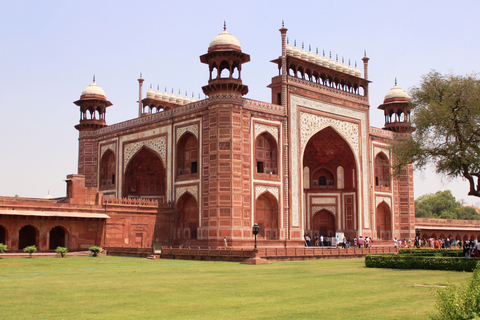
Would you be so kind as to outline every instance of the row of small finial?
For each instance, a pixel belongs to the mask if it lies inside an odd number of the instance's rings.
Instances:
[[[171,94],[167,94],[167,89],[165,86],[165,90],[163,94],[159,89],[159,87],[157,84],[157,91],[155,92],[152,87],[152,85],[150,85],[150,89],[148,90],[146,94],[147,98],[161,99],[161,100],[175,102],[181,104],[186,104],[191,103],[197,101],[194,96],[194,94],[192,91],[192,96],[193,97],[189,98],[187,92],[185,92],[185,96],[182,96],[181,93],[180,88],[178,95],[174,95],[174,90],[172,87]],[[198,99],[201,100],[200,95],[199,93]]]
[[[357,64],[355,61],[355,67],[351,66],[350,60],[348,60],[348,65],[346,65],[343,56],[342,58],[342,62],[339,62],[338,57],[337,53],[335,62],[332,58],[332,54],[331,51],[328,59],[325,55],[325,50],[323,50],[323,56],[319,56],[317,47],[315,55],[311,50],[311,46],[309,46],[309,53],[304,48],[304,43],[302,43],[302,50],[299,49],[296,44],[296,40],[294,40],[294,48],[289,43],[289,41],[287,37],[286,54],[288,55],[292,55],[300,58],[317,64],[322,66],[348,74],[353,76],[360,77],[362,72],[357,68]]]

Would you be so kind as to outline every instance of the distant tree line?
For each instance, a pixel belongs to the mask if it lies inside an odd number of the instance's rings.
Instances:
[[[480,220],[480,213],[472,207],[465,207],[462,202],[457,201],[455,197],[454,197],[449,189],[444,191],[439,191],[434,194],[433,193],[422,195],[415,200],[415,216],[421,218],[455,219],[466,220]]]

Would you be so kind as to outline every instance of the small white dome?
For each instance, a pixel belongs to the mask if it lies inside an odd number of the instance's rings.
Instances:
[[[342,72],[347,73],[348,75],[349,70],[347,65],[344,63],[342,63]]]
[[[190,103],[190,97],[189,99],[186,95],[183,99],[183,104],[187,104]]]
[[[319,65],[322,65],[322,58],[318,53],[317,51],[317,54],[315,56],[315,63]]]
[[[302,59],[306,59],[308,58],[308,54],[304,49],[302,45],[301,56]]]
[[[231,45],[238,46],[240,49],[241,47],[239,40],[224,29],[224,31],[218,35],[211,41],[209,45],[209,49],[215,47],[213,46],[222,45]]]
[[[335,63],[335,69],[338,71],[342,71],[342,64],[337,60]]]
[[[356,66],[354,69],[354,75],[357,77],[361,77],[361,73],[360,68],[359,70]]]
[[[323,54],[322,61],[322,65],[325,67],[329,67],[329,62],[328,58],[324,55]]]
[[[286,48],[285,46],[286,50],[286,54],[290,54],[293,55],[293,47],[289,44],[287,42]]]
[[[146,93],[147,98],[153,98],[155,97],[155,93],[153,89],[151,88],[147,91],[147,95]]]
[[[155,98],[158,99],[162,99],[162,94],[158,88],[157,91],[155,93]]]
[[[177,102],[176,101],[176,95],[172,92],[169,96],[169,101]]]
[[[336,65],[334,60],[330,58],[328,61],[328,67],[332,69],[336,69]]]
[[[385,100],[393,98],[405,98],[409,99],[410,98],[408,94],[402,89],[396,85],[385,95]]]
[[[181,96],[180,92],[176,98],[176,102],[179,103],[183,104],[183,99],[184,101],[182,94]]]
[[[353,76],[355,76],[355,70],[353,66],[349,65],[348,68],[348,73]]]
[[[105,91],[95,83],[95,80],[94,82],[83,90],[81,95],[101,95],[105,97],[106,97]]]
[[[169,94],[165,91],[162,95],[162,99],[168,101],[169,99]]]
[[[308,54],[308,60],[312,62],[315,62],[315,54],[311,51],[309,51]]]
[[[295,45],[293,49],[293,55],[299,57],[301,56],[301,53],[299,48]]]

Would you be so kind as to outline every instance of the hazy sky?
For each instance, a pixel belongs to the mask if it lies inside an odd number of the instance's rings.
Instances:
[[[281,54],[279,29],[284,19],[290,42],[324,52],[357,64],[363,72],[362,59],[365,50],[369,58],[370,102],[370,125],[383,128],[383,112],[377,109],[397,77],[399,86],[406,90],[418,84],[422,75],[433,69],[443,73],[469,74],[478,70],[480,65],[479,1],[241,1],[0,1],[0,45],[0,111],[0,195],[9,196],[43,197],[49,193],[55,197],[65,196],[66,174],[77,173],[78,133],[74,127],[79,121],[79,108],[72,102],[78,100],[83,89],[92,83],[93,74],[113,105],[107,109],[107,125],[137,117],[138,84],[137,79],[141,71],[145,82],[144,95],[150,85],[164,90],[198,95],[208,80],[208,67],[199,61],[199,56],[205,53],[211,40],[222,31],[225,19],[228,31],[240,40],[243,52],[250,54],[252,60],[242,67],[242,82],[250,87],[247,98],[270,102],[270,90],[266,87],[279,70],[270,62]],[[415,196],[450,188],[456,197],[470,204],[480,203],[480,198],[467,197],[468,185],[465,181],[448,181],[426,171],[424,179],[417,174],[415,180]]]

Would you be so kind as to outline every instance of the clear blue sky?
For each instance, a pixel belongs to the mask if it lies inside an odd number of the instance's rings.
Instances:
[[[65,196],[65,175],[77,172],[78,133],[73,126],[79,122],[79,109],[73,103],[96,74],[96,83],[103,88],[113,105],[107,112],[107,123],[111,124],[137,117],[138,77],[142,71],[146,87],[159,85],[164,90],[198,95],[208,79],[208,68],[199,62],[199,56],[206,53],[210,40],[221,32],[226,19],[228,31],[239,39],[243,51],[251,55],[251,61],[242,69],[242,79],[249,88],[248,98],[270,102],[270,90],[266,87],[278,72],[272,61],[280,55],[280,35],[278,31],[284,19],[290,41],[312,47],[359,65],[365,49],[369,60],[371,126],[382,127],[384,123],[383,113],[377,108],[397,77],[399,86],[406,90],[419,83],[421,76],[433,69],[443,73],[468,74],[479,70],[480,63],[479,18],[480,2],[473,1],[187,1],[13,1],[0,0],[0,42],[2,49],[0,64],[0,147],[0,195],[11,196],[43,197],[49,192],[54,197]],[[456,197],[472,205],[480,202],[476,197],[466,197],[468,186],[466,182],[443,180],[426,171],[424,179],[417,175],[415,181],[415,196],[440,190],[451,189]]]

